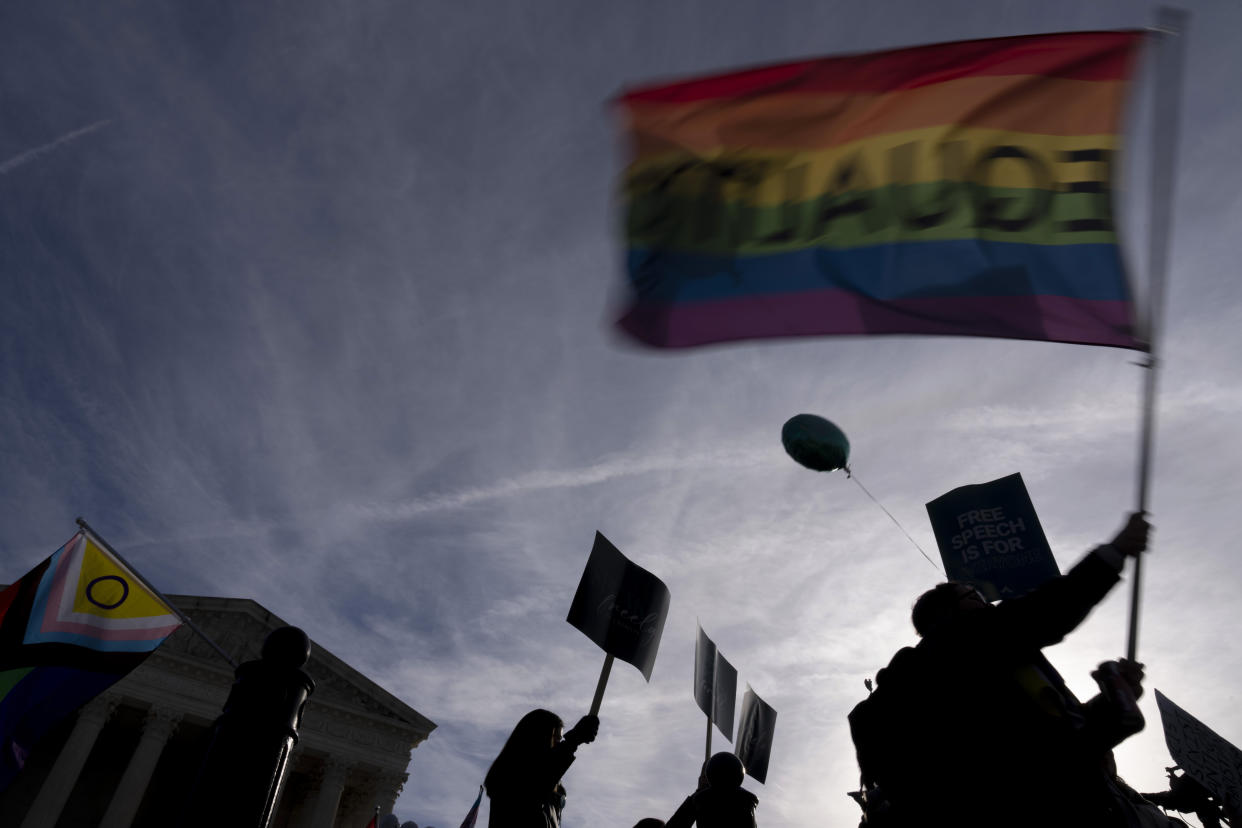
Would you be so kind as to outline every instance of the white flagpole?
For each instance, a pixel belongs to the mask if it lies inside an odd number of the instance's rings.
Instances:
[[[1146,512],[1148,507],[1155,424],[1155,406],[1158,364],[1158,335],[1161,327],[1166,284],[1172,205],[1175,193],[1175,173],[1181,82],[1184,59],[1183,37],[1189,18],[1188,11],[1161,6],[1153,34],[1156,52],[1153,102],[1152,173],[1149,200],[1148,254],[1149,292],[1147,327],[1148,354],[1143,366],[1146,370],[1138,477],[1137,506],[1139,511]],[[1134,557],[1127,652],[1127,659],[1136,660],[1141,589],[1142,555]]]

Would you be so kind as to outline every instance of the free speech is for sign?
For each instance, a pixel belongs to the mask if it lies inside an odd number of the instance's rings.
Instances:
[[[990,482],[959,487],[926,504],[948,579],[975,585],[990,600],[1017,597],[1060,573],[1020,474],[1016,473]]]

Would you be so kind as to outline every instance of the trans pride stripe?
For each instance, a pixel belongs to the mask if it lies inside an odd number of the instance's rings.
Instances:
[[[629,91],[619,101],[631,143],[631,162],[625,174],[627,265],[633,298],[618,325],[640,341],[660,347],[682,347],[736,339],[829,334],[952,334],[1060,341],[1144,349],[1135,334],[1130,293],[1116,240],[1111,195],[1121,109],[1142,32],[1085,32],[961,42],[771,66]]]
[[[28,754],[50,728],[140,665],[181,623],[180,616],[131,569],[85,532],[81,532],[15,583],[0,592],[0,791],[4,790],[21,769]]]
[[[180,617],[144,585],[124,563],[110,555],[82,531],[50,557],[47,573],[39,581],[23,643],[27,645],[56,642],[75,645],[99,651],[150,652],[182,624]]]

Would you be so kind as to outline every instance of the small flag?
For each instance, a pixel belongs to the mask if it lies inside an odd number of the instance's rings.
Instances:
[[[68,543],[0,594],[0,790],[4,790],[23,765],[26,755],[48,729],[134,669],[182,623],[179,614],[141,580],[138,575],[86,532],[78,532]]]
[[[730,340],[833,334],[937,334],[1031,339],[1145,349],[1135,329],[1131,296],[1117,241],[1112,201],[1124,98],[1142,32],[1100,31],[975,40],[773,65],[631,90],[618,101],[632,152],[623,180],[630,301],[618,324],[628,335],[656,347],[683,347]]]
[[[474,828],[478,816],[478,812],[484,789],[483,786],[480,786],[478,795],[468,813],[461,824],[461,828]]]

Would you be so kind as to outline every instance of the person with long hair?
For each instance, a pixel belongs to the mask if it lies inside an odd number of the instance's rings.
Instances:
[[[595,715],[584,715],[572,729],[562,735],[564,724],[556,714],[544,709],[537,709],[523,715],[488,771],[484,785],[490,800],[489,828],[558,828],[567,795],[560,780],[574,759],[577,746],[594,741],[598,733],[599,721]]]

